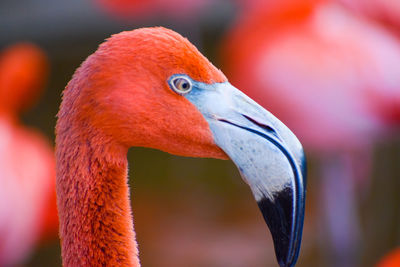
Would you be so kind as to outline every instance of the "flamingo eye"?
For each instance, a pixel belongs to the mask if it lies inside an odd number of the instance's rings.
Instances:
[[[187,78],[183,76],[176,76],[170,81],[170,85],[175,92],[181,95],[187,94],[187,93],[191,91],[192,87],[192,85],[191,81]]]

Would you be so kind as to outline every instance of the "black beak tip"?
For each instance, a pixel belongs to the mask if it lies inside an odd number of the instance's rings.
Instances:
[[[282,259],[277,258],[279,266],[282,267],[293,267],[295,263],[295,261],[290,260],[289,259],[289,262],[287,258],[280,258]]]
[[[292,267],[293,266],[291,262],[283,263],[285,262],[279,261],[278,262],[280,267]]]
[[[281,267],[285,267],[294,266],[296,261],[300,244],[297,241],[296,235],[293,230],[297,228],[293,224],[295,223],[293,210],[293,191],[289,188],[287,188],[274,195],[274,199],[270,200],[268,197],[264,197],[259,201],[257,203],[270,230],[273,239],[277,261]]]

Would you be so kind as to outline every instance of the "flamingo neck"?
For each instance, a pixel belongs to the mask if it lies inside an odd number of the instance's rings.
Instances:
[[[126,156],[127,150],[111,144],[102,137],[73,134],[70,129],[58,134],[56,151],[57,161],[57,198],[60,223],[60,233],[62,252],[63,266],[139,266],[138,253],[133,224],[129,196],[129,188],[127,182],[127,161]],[[80,136],[78,141],[72,137]]]

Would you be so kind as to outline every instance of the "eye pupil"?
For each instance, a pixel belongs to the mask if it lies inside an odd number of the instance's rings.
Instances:
[[[170,84],[171,88],[177,93],[182,95],[187,93],[192,89],[192,85],[190,81],[190,80],[185,77],[180,76],[172,79],[172,81]]]

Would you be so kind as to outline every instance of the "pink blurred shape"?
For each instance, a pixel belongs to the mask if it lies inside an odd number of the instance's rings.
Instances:
[[[14,266],[23,262],[33,250],[39,241],[49,237],[56,236],[58,226],[55,196],[55,164],[53,151],[46,138],[36,131],[23,126],[18,119],[19,113],[28,108],[37,98],[47,78],[48,66],[47,60],[43,52],[37,47],[31,44],[24,43],[14,45],[1,52],[0,57],[0,266]]]
[[[394,30],[400,35],[400,1],[396,0],[341,0],[336,0],[354,12],[359,15],[365,16],[376,21],[377,21]]]
[[[368,185],[370,167],[371,147],[378,139],[393,131],[400,123],[400,42],[393,34],[381,25],[354,14],[337,3],[320,0],[280,0],[254,1],[241,2],[243,8],[239,18],[225,40],[221,50],[223,57],[224,71],[230,79],[232,83],[274,114],[292,129],[304,145],[306,151],[311,152],[321,161],[320,201],[321,219],[326,226],[324,239],[325,253],[330,255],[330,266],[354,266],[361,239],[356,194]]]
[[[234,85],[243,90],[282,119],[299,137],[307,148],[320,152],[345,151],[361,148],[369,143],[391,123],[400,121],[400,42],[383,28],[371,22],[356,17],[338,5],[315,1],[285,1],[277,4],[267,3],[265,8],[257,8],[250,14],[244,14],[230,33],[224,44],[223,50],[225,66]]]

